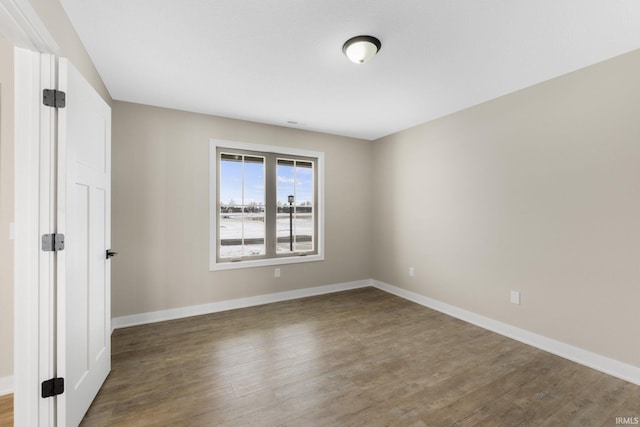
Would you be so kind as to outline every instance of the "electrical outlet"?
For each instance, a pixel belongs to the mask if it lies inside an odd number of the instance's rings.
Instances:
[[[281,269],[279,268],[275,268],[274,275],[274,277],[279,278],[277,277],[281,277]]]
[[[413,267],[409,267],[409,275],[410,277],[414,277],[415,275],[415,269]]]
[[[513,304],[520,305],[520,292],[518,291],[511,291],[511,303]]]

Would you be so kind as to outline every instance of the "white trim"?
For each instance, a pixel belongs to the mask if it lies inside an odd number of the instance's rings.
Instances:
[[[297,263],[308,262],[324,261],[324,256],[318,254],[316,255],[296,256],[260,259],[256,260],[244,260],[240,262],[220,262],[210,261],[213,263],[210,267],[210,271],[217,271],[238,269],[269,266],[293,264]]]
[[[209,157],[209,237],[209,271],[216,271],[298,263],[324,261],[325,257],[324,247],[325,217],[325,193],[324,189],[325,173],[325,154],[321,152],[306,150],[295,148],[215,139],[210,139],[209,144],[210,148]],[[316,188],[318,200],[317,213],[318,219],[317,240],[318,254],[293,257],[284,257],[253,260],[244,260],[240,262],[217,262],[216,258],[217,244],[217,213],[215,208],[216,204],[217,174],[217,158],[216,151],[218,147],[241,150],[283,154],[305,157],[317,158],[317,183]]]
[[[14,385],[14,383],[13,376],[9,376],[5,377],[0,377],[0,396],[8,395],[13,393]]]
[[[139,325],[159,322],[237,309],[306,297],[333,293],[342,291],[362,288],[371,286],[371,280],[356,281],[302,289],[261,295],[257,296],[224,301],[152,312],[114,318],[112,320],[112,328],[116,329]]]
[[[39,383],[39,297],[39,251],[37,245],[40,228],[39,220],[40,172],[39,107],[34,101],[40,86],[40,73],[39,54],[23,49],[15,49],[15,58],[15,228],[14,293],[14,418],[16,425],[38,425],[39,402],[35,391]]]
[[[53,87],[54,82],[53,66],[56,60],[52,55],[37,53],[27,49],[15,48],[15,234],[14,289],[14,420],[16,425],[51,425],[55,399],[40,399],[40,382],[51,377],[54,371],[51,358],[54,335],[51,320],[51,286],[53,267],[53,255],[40,251],[40,235],[52,232],[52,213],[50,204],[53,196],[51,183],[54,161],[52,125],[55,113],[41,105],[41,86]]]
[[[474,313],[404,289],[375,280],[372,280],[373,286],[379,289],[432,309],[521,342],[610,375],[640,386],[640,368],[605,356],[582,349],[541,335]]]
[[[59,54],[59,47],[29,2],[29,0],[0,0],[0,34],[12,42],[14,46],[42,53],[46,53]]]

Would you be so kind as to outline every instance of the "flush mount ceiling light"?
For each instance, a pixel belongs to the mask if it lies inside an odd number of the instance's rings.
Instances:
[[[371,36],[361,35],[362,36],[357,36],[350,39],[345,42],[342,49],[345,55],[353,62],[359,64],[366,62],[373,58],[381,48],[381,43],[379,39]]]

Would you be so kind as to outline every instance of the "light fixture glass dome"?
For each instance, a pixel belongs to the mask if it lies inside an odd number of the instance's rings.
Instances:
[[[370,36],[356,36],[346,41],[343,47],[343,52],[352,62],[360,64],[368,61],[374,57],[380,49],[381,43],[377,38]]]

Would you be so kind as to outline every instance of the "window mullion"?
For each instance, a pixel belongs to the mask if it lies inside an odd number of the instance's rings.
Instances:
[[[297,224],[298,214],[296,204],[297,206],[298,200],[297,189],[298,185],[297,180],[297,160],[294,160],[293,165],[293,193],[294,197],[293,210],[293,226],[292,224],[293,232],[293,252],[297,252],[297,234],[298,236]]]
[[[222,157],[220,151],[216,149],[216,225],[215,223],[216,231],[216,239],[215,243],[216,247],[216,255],[217,259],[219,259],[221,244],[220,222],[221,220],[221,208],[222,204],[220,198],[221,181]]]
[[[245,256],[244,250],[245,252],[245,165],[244,156],[242,156],[241,169],[241,202],[240,200],[241,217],[242,221],[241,226],[241,259]]]
[[[266,199],[265,204],[265,223],[266,227],[265,236],[265,251],[267,257],[276,257],[277,235],[277,177],[276,156],[268,153],[265,157],[265,195]]]

